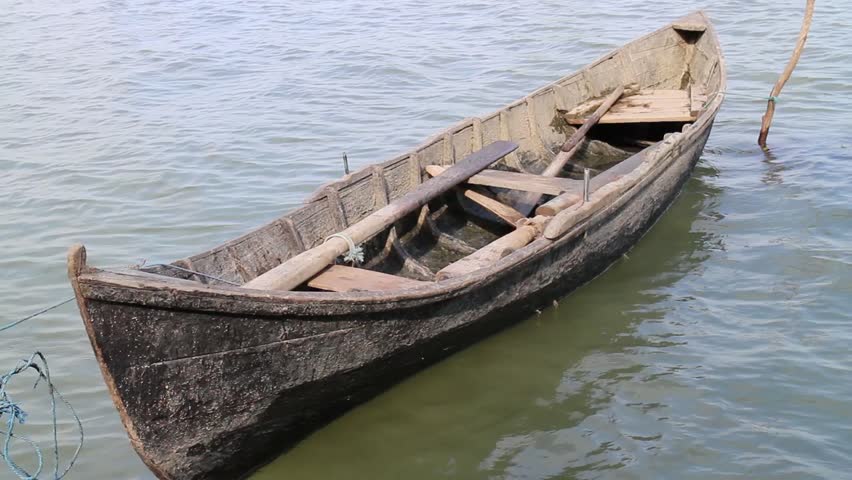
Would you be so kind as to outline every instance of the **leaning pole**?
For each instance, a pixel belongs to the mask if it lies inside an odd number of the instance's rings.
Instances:
[[[791,58],[782,74],[772,90],[769,97],[766,112],[763,117],[758,143],[765,151],[766,147],[766,141],[775,111],[776,103],[777,99],[796,66],[803,51],[807,38],[814,12],[815,0],[807,0],[806,10],[797,44],[794,50]]]

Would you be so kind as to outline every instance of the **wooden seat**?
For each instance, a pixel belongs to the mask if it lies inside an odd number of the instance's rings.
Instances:
[[[539,175],[486,169],[466,180],[468,184],[502,188],[533,192],[549,195],[558,195],[569,190],[580,190],[583,182],[571,179],[556,177],[550,177]],[[447,167],[435,165],[429,165],[424,169],[432,176],[436,176],[445,171]]]
[[[693,106],[693,100],[700,96],[691,94],[686,90],[643,90],[634,95],[623,97],[600,119],[599,124],[642,123],[671,122],[690,122],[695,121],[697,112]],[[579,125],[584,122],[586,114],[602,102],[602,99],[595,99],[578,106],[565,114],[568,124]]]
[[[309,287],[321,290],[336,292],[369,291],[385,291],[411,288],[430,283],[369,270],[339,265],[333,265],[307,282]]]

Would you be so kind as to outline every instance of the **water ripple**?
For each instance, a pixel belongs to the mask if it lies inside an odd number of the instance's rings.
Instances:
[[[418,376],[330,425],[256,476],[266,478],[848,478],[850,405],[849,300],[852,296],[852,150],[849,146],[852,65],[850,15],[842,2],[820,3],[805,55],[781,98],[767,155],[753,144],[766,96],[795,43],[802,5],[724,0],[708,8],[721,34],[729,65],[731,92],[695,177],[669,213],[624,261],[553,309]],[[40,305],[71,295],[64,277],[64,249],[72,242],[85,241],[96,264],[132,264],[143,258],[161,261],[191,254],[239,234],[298,204],[315,186],[341,175],[340,153],[347,151],[354,169],[393,156],[456,120],[495,109],[694,7],[684,0],[604,2],[351,2],[120,2],[97,0],[43,3],[9,0],[0,22],[0,248],[0,301],[6,318],[22,317]],[[47,352],[58,381],[85,420],[89,442],[73,478],[152,478],[128,446],[73,307],[67,307],[3,335],[0,366],[37,348]],[[43,441],[49,430],[43,419],[34,419],[30,432]]]

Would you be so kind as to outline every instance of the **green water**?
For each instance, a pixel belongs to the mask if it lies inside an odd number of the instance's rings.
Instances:
[[[588,479],[701,478],[852,479],[852,358],[849,353],[852,286],[852,136],[852,54],[852,16],[843,2],[819,2],[806,53],[781,97],[767,155],[754,144],[766,97],[795,43],[804,2],[723,2],[708,5],[729,64],[729,94],[699,166],[683,194],[643,241],[605,274],[544,312],[411,378],[325,427],[255,475],[253,479],[400,478]],[[391,157],[462,117],[486,113],[697,7],[694,2],[329,2],[274,4],[270,2],[28,2],[3,2],[0,24],[0,222],[0,324],[72,295],[64,274],[64,251],[72,242],[84,241],[95,265],[120,265],[180,258],[227,240],[292,208],[317,185],[341,175],[340,154],[346,151],[354,168]],[[75,308],[69,304],[0,335],[0,371],[37,349],[47,354],[56,383],[82,416],[87,444],[70,478],[153,478],[130,447],[102,381]],[[12,390],[33,415],[22,429],[46,447],[51,439],[46,405],[21,381]],[[61,442],[66,456],[75,446],[71,420],[63,414]],[[30,467],[25,447],[12,449]],[[0,479],[16,478],[0,467]]]

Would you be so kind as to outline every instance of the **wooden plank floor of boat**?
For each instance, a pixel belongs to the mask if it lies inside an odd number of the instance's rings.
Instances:
[[[621,98],[600,120],[600,124],[650,123],[665,122],[694,122],[697,117],[689,90],[644,90],[634,95]],[[593,109],[602,99],[595,99],[580,105],[564,115],[568,123],[574,125],[581,125],[585,119],[585,113]]]

